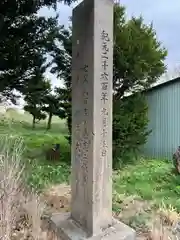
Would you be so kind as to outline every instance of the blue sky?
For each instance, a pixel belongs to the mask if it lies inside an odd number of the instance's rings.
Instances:
[[[180,0],[159,0],[155,1],[145,0],[120,0],[121,4],[125,6],[126,8],[127,17],[136,16],[142,15],[144,19],[144,22],[148,24],[152,22],[157,33],[157,37],[168,50],[168,56],[166,62],[168,66],[169,72],[168,76],[165,77],[170,79],[172,75],[176,75],[180,68],[180,52],[180,33],[179,29],[180,23]],[[73,6],[69,7],[59,3],[58,8],[58,12],[60,16],[59,19],[59,23],[68,26],[68,20],[72,13]],[[53,9],[42,8],[39,14],[46,16],[50,16],[54,14]],[[63,83],[59,80],[58,80],[53,76],[48,73],[46,74],[52,79],[53,85],[59,85]]]

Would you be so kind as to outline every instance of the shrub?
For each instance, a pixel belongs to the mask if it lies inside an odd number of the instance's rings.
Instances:
[[[136,158],[140,151],[140,147],[145,143],[148,136],[150,132],[147,128],[148,122],[148,114],[147,116],[148,108],[145,99],[143,95],[138,93],[133,95],[114,102],[113,127],[113,145],[114,163],[114,167],[118,167],[119,164],[126,163]]]

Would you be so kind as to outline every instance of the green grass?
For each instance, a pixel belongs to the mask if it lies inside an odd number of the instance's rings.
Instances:
[[[70,148],[65,136],[67,133],[65,122],[57,118],[53,119],[52,129],[49,131],[45,131],[46,122],[44,121],[37,124],[36,129],[32,131],[31,124],[31,117],[27,114],[24,115],[15,113],[8,113],[8,117],[5,119],[0,118],[0,135],[5,134],[22,137],[24,141],[24,149],[23,160],[27,167],[28,172],[27,179],[29,185],[36,189],[40,190],[47,185],[65,182],[69,182],[70,168]],[[167,204],[170,204],[175,207],[180,211],[180,176],[174,174],[172,170],[172,166],[171,162],[160,160],[140,160],[134,164],[128,165],[119,171],[114,173],[114,188],[118,194],[133,195],[137,195],[141,197],[145,200],[151,200],[156,204],[160,204],[162,201]],[[61,143],[61,156],[59,162],[55,163],[46,161],[44,152],[46,148],[55,143]],[[115,202],[114,209],[118,211],[118,206]]]
[[[143,200],[152,200],[155,204],[159,204],[163,201],[165,204],[175,206],[180,212],[180,177],[173,172],[172,163],[169,161],[158,160],[141,160],[134,165],[129,165],[124,168],[116,173],[114,179],[114,186],[115,190],[119,193],[124,193],[127,195],[136,195],[140,196]]]
[[[49,184],[53,184],[65,182],[69,181],[70,167],[70,147],[65,137],[67,133],[67,129],[64,121],[60,120],[62,119],[53,118],[52,127],[51,131],[46,131],[46,123],[47,122],[43,121],[36,125],[36,129],[32,129],[30,116],[27,114],[19,114],[12,111],[10,116],[9,112],[7,118],[0,118],[0,133],[1,135],[5,134],[9,136],[14,136],[22,138],[24,143],[23,161],[26,165],[26,169],[28,170],[27,181],[30,186],[38,190],[40,190],[44,187]],[[56,143],[60,143],[61,147],[61,156],[59,162],[53,163],[45,159],[45,150],[50,147]]]

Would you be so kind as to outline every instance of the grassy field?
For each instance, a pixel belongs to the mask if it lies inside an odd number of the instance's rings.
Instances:
[[[22,137],[24,142],[24,147],[23,160],[26,164],[29,174],[27,178],[28,184],[34,188],[40,190],[48,185],[65,182],[69,182],[70,164],[70,148],[65,136],[67,133],[65,122],[57,118],[53,119],[52,129],[50,131],[46,131],[46,121],[37,124],[36,129],[32,131],[31,124],[31,116],[27,114],[19,114],[14,111],[8,113],[8,115],[5,119],[1,118],[0,125],[0,135],[8,134],[10,136]],[[146,160],[140,159],[136,164],[127,166],[120,170],[114,173],[114,189],[115,195],[138,196],[145,200],[152,201],[155,205],[163,202],[176,208],[180,212],[180,177],[174,174],[172,170],[172,166],[171,162],[159,160]],[[61,157],[59,163],[50,163],[45,160],[45,149],[55,143],[61,143]],[[120,211],[120,206],[117,197],[114,197],[114,210]]]
[[[23,156],[23,160],[26,164],[29,175],[27,178],[28,183],[34,188],[40,190],[45,186],[49,184],[62,183],[60,182],[68,181],[69,174],[70,156],[70,148],[65,136],[67,132],[65,122],[59,119],[55,118],[53,120],[52,129],[47,132],[46,129],[46,123],[47,122],[43,121],[36,125],[36,129],[32,129],[31,122],[31,116],[28,114],[19,114],[15,112],[8,113],[8,118],[1,118],[0,123],[0,133],[3,137],[3,135],[13,136],[23,139],[23,149],[24,147]],[[60,162],[56,163],[47,162],[45,158],[45,150],[50,147],[56,143],[61,143],[61,157]]]
[[[170,162],[157,159],[146,159],[141,158],[135,163],[124,166],[122,169],[113,173],[113,211],[116,217],[125,223],[135,228],[141,239],[156,240],[166,240],[168,236],[172,236],[169,232],[169,227],[180,218],[180,176],[176,175],[173,171],[172,163]],[[70,147],[66,139],[67,130],[65,122],[57,118],[53,118],[52,129],[46,132],[46,122],[43,121],[36,125],[36,129],[33,130],[31,125],[32,119],[28,113],[20,114],[12,110],[5,115],[0,117],[0,151],[5,144],[9,150],[11,139],[17,139],[23,143],[22,160],[26,167],[25,176],[26,181],[29,186],[37,191],[41,197],[49,189],[59,188],[63,182],[68,188],[70,173]],[[45,150],[56,143],[60,143],[61,147],[61,156],[59,162],[53,163],[45,159]],[[58,205],[58,211],[61,211],[60,203],[64,197],[59,194],[59,190],[49,196],[53,202],[52,206]],[[153,232],[149,224],[153,224],[157,216],[163,216],[160,221],[160,225],[155,224],[159,235],[154,237],[151,236]],[[55,211],[53,206],[51,210]],[[8,183],[11,184],[11,179]],[[66,208],[69,209],[69,204]]]

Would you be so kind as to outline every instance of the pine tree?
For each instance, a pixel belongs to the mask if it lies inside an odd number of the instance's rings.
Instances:
[[[23,93],[24,88],[24,84],[31,80],[31,76],[33,73],[34,69],[39,63],[39,59],[45,56],[53,51],[55,45],[55,41],[59,33],[58,20],[58,16],[49,18],[42,17],[38,15],[38,11],[44,6],[57,8],[56,7],[57,2],[63,2],[69,5],[72,1],[70,0],[32,0],[2,0],[0,3],[0,94],[15,101],[15,96],[12,95],[12,90],[15,89]],[[46,56],[45,62],[48,65]],[[47,66],[43,65],[45,69]]]
[[[32,115],[33,119],[32,123],[32,127],[35,128],[35,124],[39,121],[46,118],[46,115],[43,110],[44,104],[44,99],[48,94],[51,89],[50,86],[51,88],[50,82],[45,80],[44,79],[40,71],[38,70],[37,69],[31,79],[31,80],[28,85],[26,85],[25,93],[25,97],[24,99],[26,103],[24,107],[24,110],[28,112]]]

